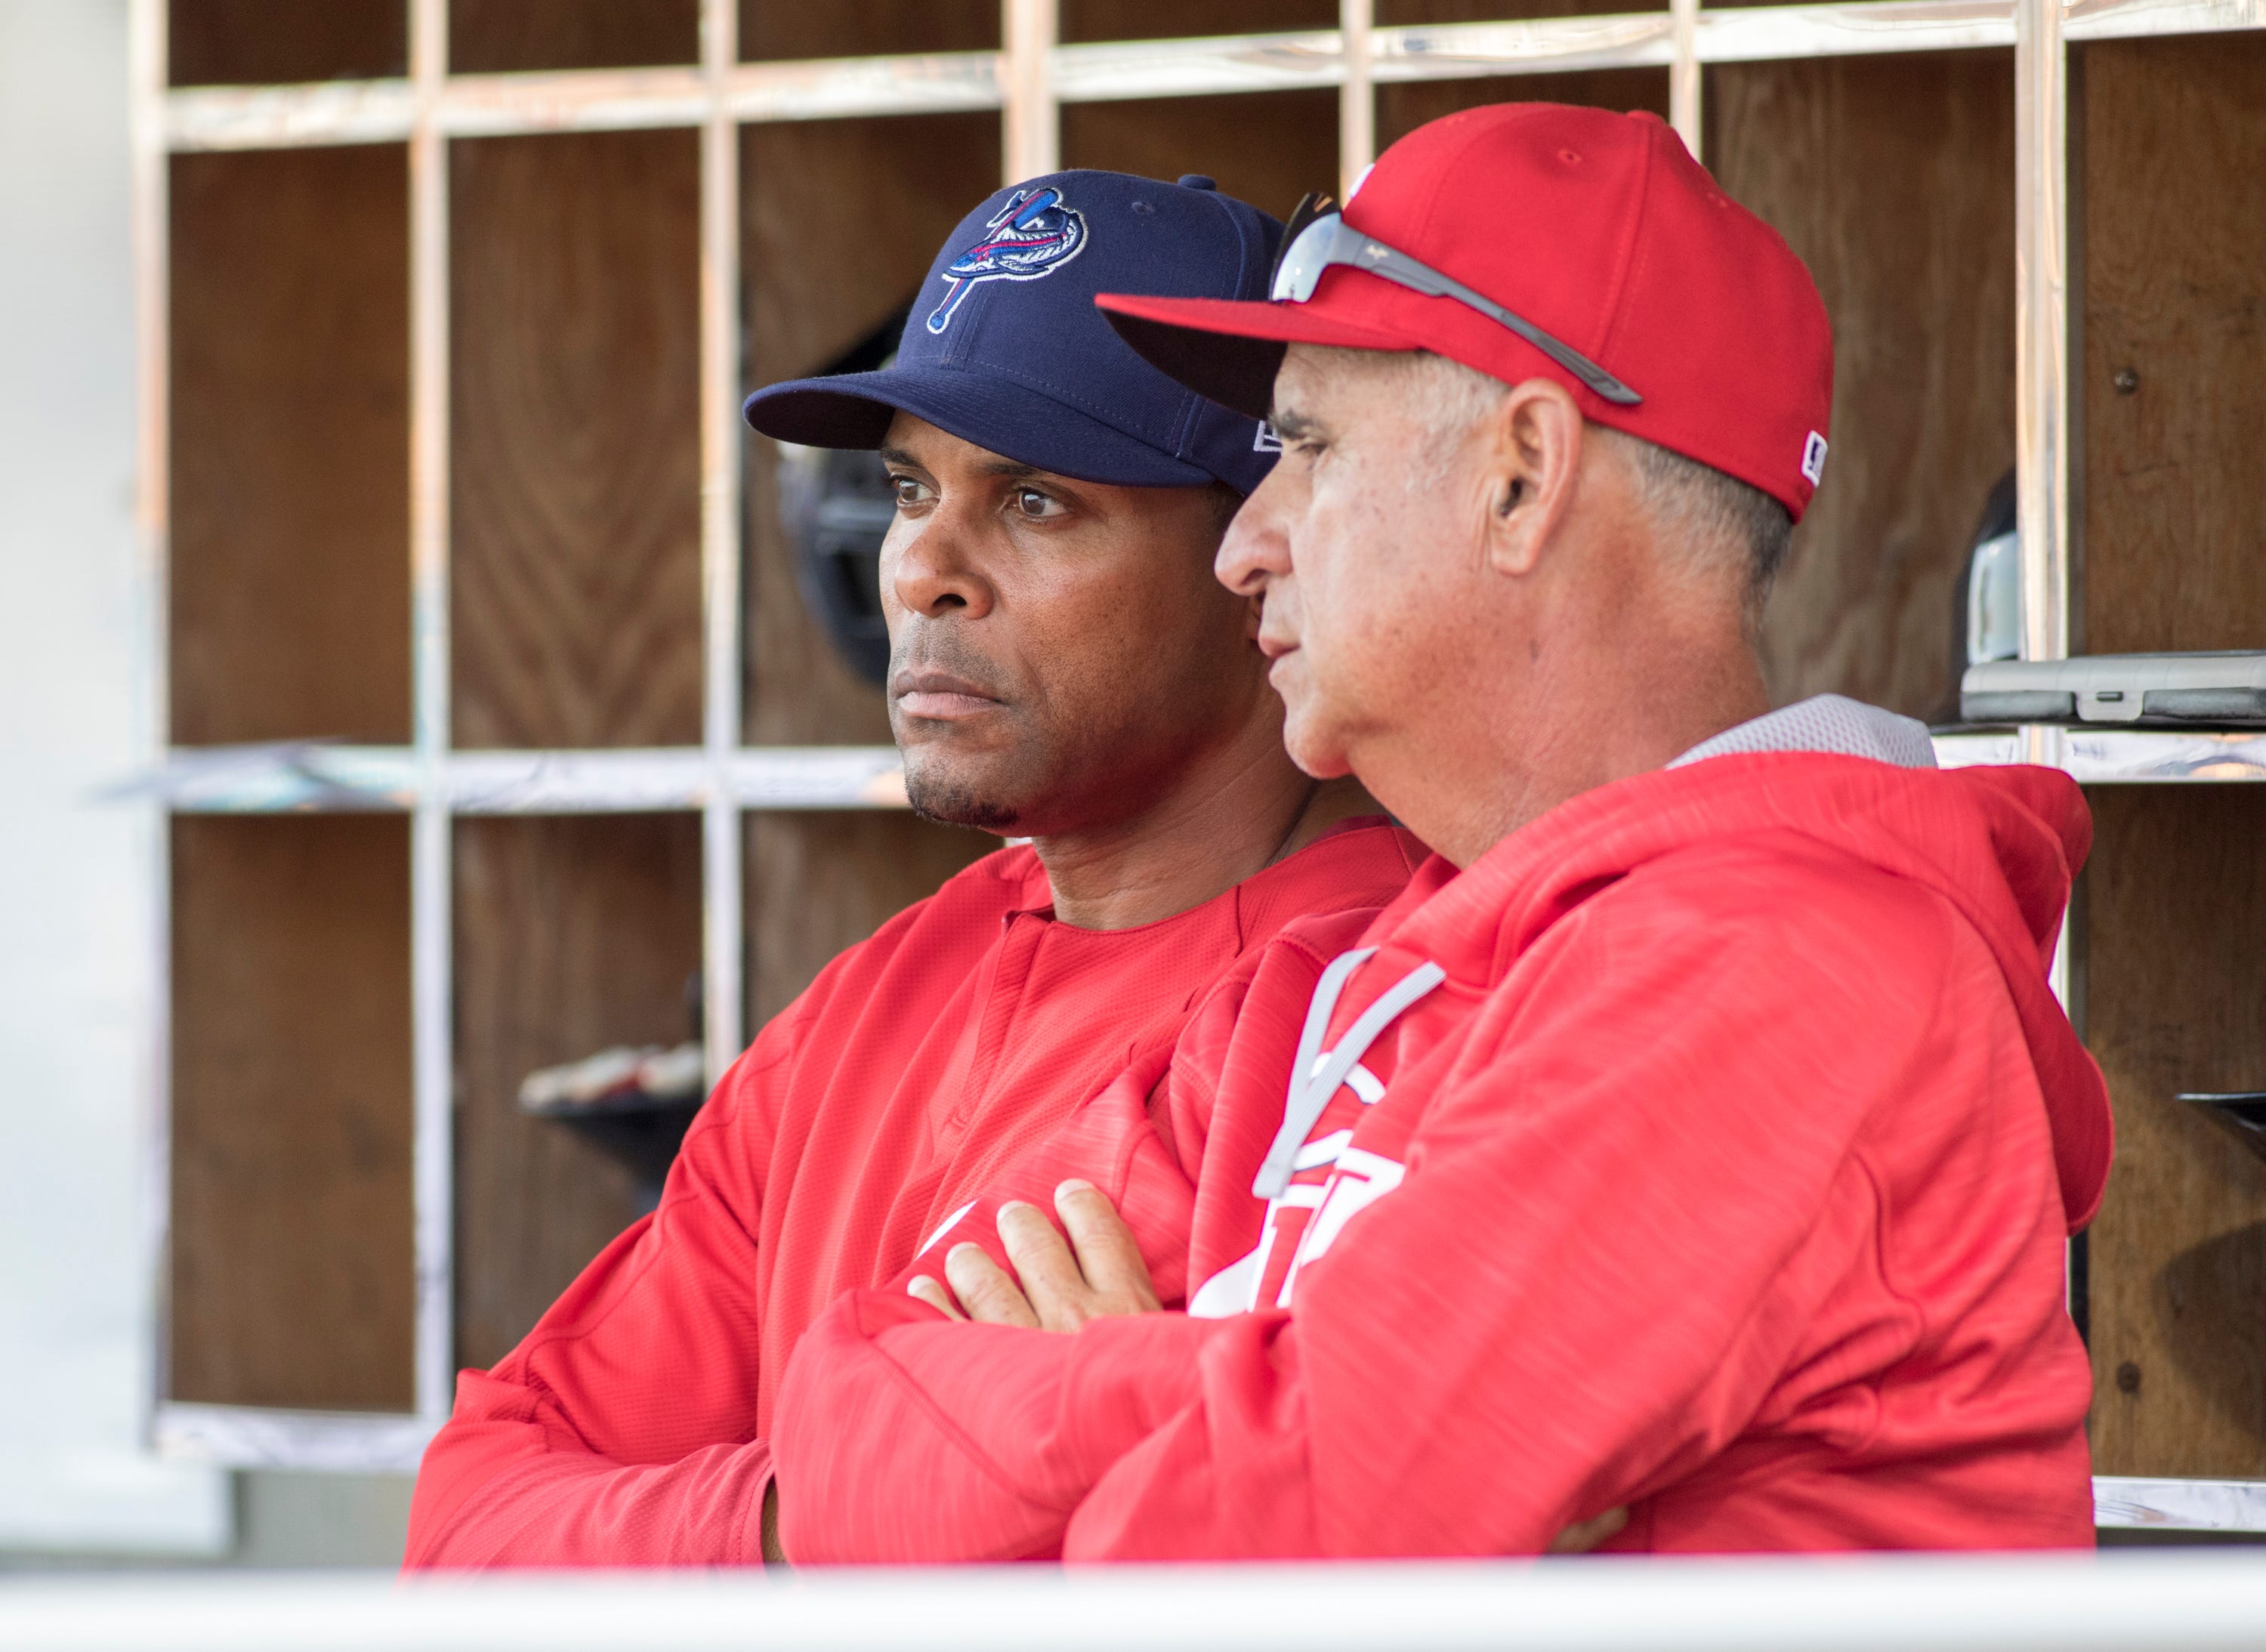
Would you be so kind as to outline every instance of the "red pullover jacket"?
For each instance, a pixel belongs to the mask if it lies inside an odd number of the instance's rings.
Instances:
[[[729,1071],[690,1131],[657,1210],[604,1250],[512,1354],[492,1371],[461,1373],[455,1414],[428,1448],[414,1493],[407,1566],[720,1564],[760,1561],[759,1514],[771,1462],[764,1439],[788,1352],[813,1316],[847,1290],[888,1280],[949,1212],[1146,1050],[1166,1049],[1203,993],[1243,954],[1301,914],[1379,908],[1397,894],[1424,852],[1413,837],[1376,819],[1348,824],[1202,906],[1139,929],[1088,932],[1054,921],[1043,869],[1027,847],[990,855],[834,961]]]
[[[926,1273],[961,1238],[985,1242],[1001,1195],[1046,1200],[1058,1175],[1086,1173],[1127,1210],[1167,1293],[1199,1281],[1189,1311],[1095,1321],[1074,1336],[954,1323],[897,1290],[858,1292],[811,1327],[788,1371],[776,1425],[784,1546],[794,1561],[1534,1553],[1568,1524],[1626,1503],[1633,1519],[1613,1547],[1700,1550],[2090,1544],[2087,1357],[2065,1311],[2065,1238],[2096,1209],[2110,1152],[2105,1087],[2048,989],[2046,966],[2090,823],[2075,785],[2042,769],[1912,771],[1845,756],[1724,756],[1583,794],[1509,837],[1459,876],[1436,861],[1377,919],[1296,924],[1218,988],[1166,1063],[1152,1059],[1103,1093],[921,1257]]]

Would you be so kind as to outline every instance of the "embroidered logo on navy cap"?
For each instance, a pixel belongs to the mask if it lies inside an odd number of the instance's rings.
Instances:
[[[1082,214],[1065,204],[1060,191],[1050,186],[1016,192],[987,223],[985,238],[961,252],[943,273],[948,292],[925,321],[927,332],[937,335],[945,332],[960,303],[975,285],[987,280],[1033,281],[1051,274],[1077,256],[1086,242],[1087,230]]]

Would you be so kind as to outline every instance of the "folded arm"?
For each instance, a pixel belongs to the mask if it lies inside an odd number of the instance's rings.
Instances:
[[[415,1488],[405,1565],[411,1568],[740,1564],[762,1559],[760,1515],[772,1466],[769,1444],[756,1437],[757,1330],[755,1254],[763,1138],[761,1090],[790,1029],[778,1027],[729,1073],[688,1137],[654,1215],[633,1225],[596,1259],[513,1353],[492,1371],[461,1373],[455,1412],[428,1449]]]

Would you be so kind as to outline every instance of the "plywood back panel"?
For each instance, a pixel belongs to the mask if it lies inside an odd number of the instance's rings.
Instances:
[[[406,151],[398,145],[176,157],[172,163],[172,566],[170,584],[172,739],[187,744],[325,736],[382,743],[406,742],[410,720],[406,374],[407,224]]]
[[[450,69],[457,73],[557,70],[696,62],[699,55],[699,0],[450,0]]]
[[[2174,1097],[2179,1093],[2266,1089],[2266,796],[2249,787],[2102,788],[2091,791],[2097,840],[2088,872],[2087,1034],[2113,1091],[2118,1140],[2108,1199],[2088,1239],[2089,1332],[2095,1381],[2092,1437],[2098,1473],[2248,1478],[2266,1476],[2266,1165]]]
[[[408,827],[401,816],[178,817],[172,822],[172,1000],[169,1394],[178,1400],[221,1404],[404,1411],[413,1407],[413,1309]]]
[[[555,748],[692,744],[701,738],[698,321],[698,135],[683,130],[480,139],[451,144],[454,725],[463,746]]]
[[[913,53],[995,50],[1000,48],[1000,0],[830,0],[824,4],[781,4],[779,0],[740,0],[738,30],[742,60],[800,59]]]
[[[1062,164],[1114,170],[1169,180],[1190,172],[1212,176],[1222,189],[1283,218],[1309,189],[1334,189],[1337,179],[1337,98],[1332,91],[1300,91],[1164,100],[1139,100],[1065,106],[1062,112]]]
[[[1336,0],[1238,0],[1225,6],[1214,0],[1058,0],[1059,37],[1067,43],[1333,29],[1338,26]]]
[[[513,1348],[581,1268],[635,1217],[630,1172],[563,1124],[520,1114],[517,1092],[527,1073],[624,1044],[676,1044],[691,1035],[685,986],[701,960],[699,817],[687,815],[461,820],[457,825],[457,1360],[487,1367]]]
[[[2014,459],[2014,184],[2012,60],[2004,51],[1723,66],[1707,71],[1707,156],[1725,188],[1783,233],[1816,279],[1834,327],[1836,365],[1831,457],[1767,615],[1763,655],[1773,697],[1779,704],[1831,690],[1926,719],[1955,708],[1958,670],[1950,654],[1953,590],[1988,491]]]
[[[2085,649],[2095,653],[2266,647],[2266,464],[2260,459],[2260,432],[2266,429],[2266,36],[2231,35],[2095,43],[2082,52],[2083,263],[2083,633]]]
[[[1501,102],[1537,101],[1579,105],[1621,112],[1647,110],[1667,118],[1669,90],[1667,70],[1639,69],[1489,77],[1481,79],[1388,84],[1378,89],[1376,134],[1379,151],[1421,125],[1467,108]]]
[[[169,0],[168,69],[172,85],[292,83],[402,76],[406,72],[407,0],[319,0],[318,4],[293,4],[289,0]]]

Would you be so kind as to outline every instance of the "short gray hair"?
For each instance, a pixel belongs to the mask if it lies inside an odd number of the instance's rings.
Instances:
[[[1617,431],[1608,431],[1628,460],[1643,505],[1655,520],[1675,529],[1680,536],[1699,543],[1739,547],[1746,555],[1747,599],[1751,623],[1757,621],[1787,555],[1793,525],[1789,511],[1773,497],[1723,472],[1653,442]]]
[[[1680,539],[1698,545],[1735,547],[1743,552],[1747,566],[1745,597],[1751,630],[1759,622],[1761,610],[1787,553],[1793,521],[1787,508],[1762,490],[1651,442],[1603,426],[1593,426],[1623,454],[1636,481],[1641,503],[1652,517]],[[1459,433],[1492,413],[1509,389],[1503,381],[1429,351],[1388,352],[1332,348],[1322,353],[1367,371],[1396,373],[1410,378],[1427,413],[1437,459],[1444,466]]]

